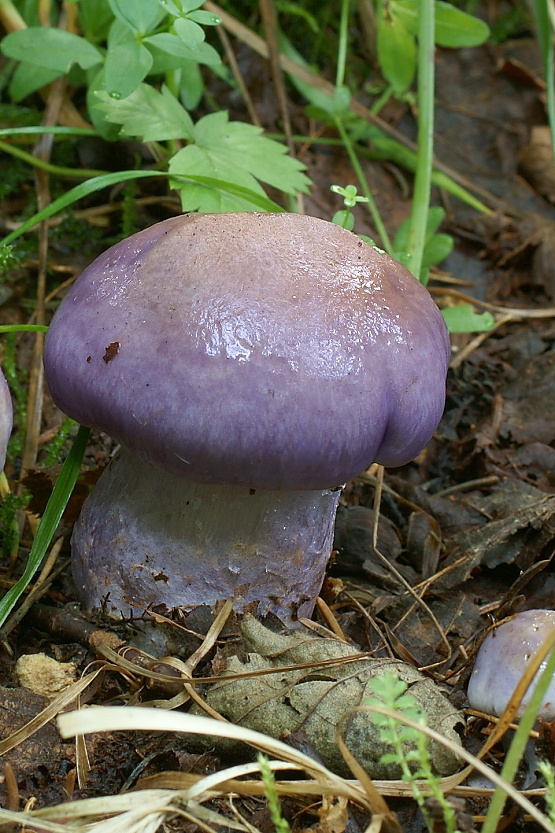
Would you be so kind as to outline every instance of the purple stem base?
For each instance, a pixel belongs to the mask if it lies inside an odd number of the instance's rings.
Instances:
[[[258,603],[256,614],[261,617],[273,612],[286,624],[311,615],[331,551],[335,515],[340,494],[339,490],[309,491],[275,491],[194,483],[147,464],[126,450],[104,471],[94,490],[85,503],[72,537],[73,573],[79,597],[88,610],[106,603],[106,610],[140,615],[145,607],[156,605],[191,608],[233,597],[237,611],[249,603]]]

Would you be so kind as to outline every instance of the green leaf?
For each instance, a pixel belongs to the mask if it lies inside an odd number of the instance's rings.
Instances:
[[[169,173],[177,177],[181,176],[197,175],[202,178],[206,176],[221,186],[217,189],[201,184],[172,180],[171,185],[180,191],[182,212],[197,211],[211,213],[258,210],[256,203],[245,193],[251,194],[258,198],[265,198],[263,190],[253,177],[245,171],[237,170],[224,164],[207,150],[191,144],[173,156],[169,164]],[[240,195],[221,187],[225,182],[240,187],[245,190]]]
[[[351,96],[349,88],[344,85],[335,87],[331,99],[331,113],[335,116],[341,116],[348,113]]]
[[[193,144],[181,150],[171,159],[169,169],[171,174],[192,174],[211,177],[238,185],[261,195],[265,195],[257,180],[264,182],[288,194],[293,194],[298,191],[306,192],[310,181],[303,172],[304,166],[288,155],[284,145],[261,135],[261,130],[255,126],[241,122],[228,122],[228,113],[221,111],[203,117],[195,126],[193,132]],[[248,207],[245,202],[229,195],[210,194],[210,190],[187,187],[181,191],[183,210],[218,211],[256,210],[255,206]]]
[[[106,56],[104,82],[110,97],[121,99],[125,98],[135,91],[138,86],[148,74],[152,66],[153,58],[148,49],[139,42],[133,39],[108,49]]]
[[[141,34],[148,32],[160,16],[160,11],[159,4],[150,0],[109,0],[110,7],[115,17],[122,23],[136,33]]]
[[[107,120],[105,113],[98,98],[98,93],[106,94],[105,73],[103,66],[99,71],[92,75],[89,81],[86,94],[86,98],[87,110],[89,117],[98,133],[107,141],[116,141],[120,132],[120,126]]]
[[[399,762],[399,758],[397,753],[383,753],[379,759],[379,763],[385,766],[388,765],[394,765],[398,766]],[[384,741],[387,742],[388,738]]]
[[[445,217],[445,211],[443,208],[436,206],[432,206],[428,208],[428,212],[426,226],[426,235],[425,240],[427,244],[430,241],[437,231]]]
[[[64,72],[49,70],[25,62],[19,64],[15,69],[10,82],[9,89],[9,93],[12,100],[17,103],[23,100],[29,95],[62,75]]]
[[[113,16],[107,0],[95,0],[94,3],[79,2],[77,5],[77,15],[79,30],[83,37],[89,42],[96,44],[103,42],[107,36],[109,28],[113,21]]]
[[[217,15],[206,11],[201,10],[197,11],[193,11],[187,15],[188,19],[193,21],[198,24],[204,26],[215,26],[220,24],[221,20]]]
[[[355,220],[354,216],[350,210],[344,209],[340,209],[334,213],[331,222],[337,225],[350,231],[354,229]]]
[[[44,27],[32,27],[12,32],[3,39],[1,47],[6,56],[65,75],[76,62],[84,70],[89,69],[102,61],[102,56],[98,49],[83,38],[61,29]]]
[[[182,13],[187,14],[199,8],[202,4],[204,0],[179,0],[181,8]]]
[[[395,94],[400,95],[406,92],[413,82],[416,68],[416,46],[414,37],[407,29],[400,18],[395,16],[390,19],[382,17],[378,23],[377,36],[377,51],[380,67],[384,77],[392,87]]]
[[[486,332],[492,329],[495,323],[493,316],[488,311],[480,314],[475,313],[469,304],[462,304],[451,307],[442,309],[441,313],[450,333],[456,333]]]
[[[451,252],[454,246],[454,240],[450,235],[444,234],[434,234],[430,240],[425,245],[422,257],[422,265],[426,267],[437,264],[444,260]]]
[[[174,23],[174,29],[176,34],[188,49],[196,49],[205,39],[205,35],[201,26],[191,20],[183,18],[178,18]]]
[[[186,110],[192,110],[196,108],[201,100],[204,89],[204,83],[202,74],[197,63],[192,61],[182,60],[180,64],[179,98]]]
[[[210,177],[197,176],[193,174],[181,174],[176,176],[175,181],[171,184],[178,189],[182,189],[184,182],[196,184],[206,189],[212,189],[224,195],[230,195],[250,206],[249,210],[253,210],[277,213],[285,211],[282,207],[265,196],[251,190],[227,181],[220,180]]]
[[[218,65],[221,61],[220,57],[212,46],[203,42],[199,44],[194,48],[188,47],[178,36],[167,32],[155,34],[144,39],[144,44],[150,44],[160,50],[174,56],[194,61],[208,65]]]
[[[99,108],[108,120],[121,125],[121,134],[140,138],[144,141],[163,141],[182,138],[191,139],[193,134],[193,123],[188,113],[164,85],[159,93],[155,88],[145,84],[140,84],[137,89],[124,99],[118,100],[111,98],[107,92],[97,91],[96,96]]]
[[[410,217],[401,223],[394,237],[393,245],[396,256],[406,253],[409,239]],[[436,232],[444,217],[445,213],[443,209],[439,207],[429,207],[428,212],[426,226],[426,234],[425,241],[429,242]]]
[[[483,21],[460,10],[443,0],[435,0],[435,33],[434,40],[437,45],[456,48],[477,46],[485,42],[489,36],[489,27]],[[418,30],[418,17],[420,5],[420,0],[394,0],[391,4],[391,13],[400,19],[411,34],[416,35]]]
[[[161,7],[169,14],[174,17],[178,17],[181,13],[181,9],[171,0],[159,0]]]

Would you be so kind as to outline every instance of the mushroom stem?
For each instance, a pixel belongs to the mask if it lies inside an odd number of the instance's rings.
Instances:
[[[236,610],[257,601],[259,617],[271,612],[287,624],[311,615],[331,550],[334,521],[340,490],[275,491],[237,486],[196,483],[153,466],[124,449],[103,473],[77,521],[72,538],[73,572],[79,595],[88,608],[100,606],[108,596],[107,608],[126,613],[162,603],[169,610],[176,607],[192,607],[234,597]]]

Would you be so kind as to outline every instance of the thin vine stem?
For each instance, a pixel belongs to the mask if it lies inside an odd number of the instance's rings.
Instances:
[[[379,213],[370,188],[348,132],[345,128],[342,120],[339,116],[335,116],[335,124],[358,180],[360,188],[367,201],[368,208],[373,222],[380,239],[381,244],[386,252],[391,255],[393,251],[393,246],[387,231]]]

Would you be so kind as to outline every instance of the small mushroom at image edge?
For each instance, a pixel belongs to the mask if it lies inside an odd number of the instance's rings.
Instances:
[[[46,338],[44,361],[49,390],[61,410],[81,423],[105,431],[122,445],[121,453],[104,472],[84,506],[72,537],[73,571],[79,597],[88,609],[107,601],[107,609],[127,612],[135,606],[193,607],[233,597],[237,611],[253,603],[261,617],[270,612],[289,624],[312,613],[330,554],[339,487],[375,461],[391,467],[411,461],[429,441],[442,415],[450,345],[443,319],[426,289],[403,267],[350,232],[328,222],[303,215],[236,213],[177,216],[136,234],[106,251],[82,273],[57,310]]]
[[[13,417],[13,410],[11,396],[4,375],[0,369],[0,472],[3,470],[5,462],[7,445],[11,433]]]
[[[555,625],[555,611],[537,609],[522,612],[490,631],[480,646],[467,690],[468,701],[471,708],[499,717],[503,712],[528,664]],[[555,680],[550,683],[538,712],[538,717],[547,722],[555,721]],[[516,714],[520,718],[527,705],[544,663],[522,700]]]

